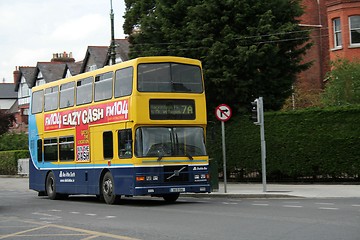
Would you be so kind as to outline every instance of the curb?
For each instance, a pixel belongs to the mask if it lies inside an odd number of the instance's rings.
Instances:
[[[0,175],[0,178],[29,178],[29,176],[27,175]]]
[[[186,194],[181,194],[181,197],[185,197],[202,198],[232,198],[255,199],[262,198],[262,199],[266,198],[271,199],[275,198],[279,199],[294,198],[305,198],[303,197],[298,196],[283,194],[272,194],[262,193],[256,194],[258,193],[251,194],[243,193],[238,194],[230,193],[184,193]]]

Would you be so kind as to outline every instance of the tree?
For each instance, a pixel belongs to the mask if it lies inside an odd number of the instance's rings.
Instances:
[[[16,120],[13,114],[10,114],[0,110],[0,135],[4,134],[4,133],[8,132],[9,129]]]
[[[298,0],[280,0],[264,1],[242,0],[151,0],[144,0],[138,1],[126,0],[126,9],[124,29],[132,45],[130,51],[130,57],[154,55],[174,55],[200,59],[203,63],[207,96],[209,109],[220,103],[227,103],[240,110],[246,108],[253,99],[259,96],[263,96],[266,109],[279,110],[284,102],[292,93],[291,87],[296,78],[296,74],[309,67],[309,63],[301,64],[302,56],[311,45],[309,41],[309,32],[299,27],[297,18],[302,15],[303,11]]]
[[[338,59],[332,63],[332,70],[328,73],[327,77],[328,81],[325,87],[324,92],[322,96],[323,103],[327,106],[338,106],[345,105],[360,104],[360,59],[356,59],[352,61],[345,59]]]

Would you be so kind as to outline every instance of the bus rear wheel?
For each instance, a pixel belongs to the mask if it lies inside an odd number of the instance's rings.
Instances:
[[[51,200],[55,200],[60,198],[60,196],[56,191],[56,183],[55,176],[53,172],[51,172],[47,175],[46,182],[46,192],[48,196]]]
[[[102,183],[102,194],[104,199],[107,204],[114,204],[120,201],[121,196],[115,194],[115,189],[114,180],[112,174],[109,172],[108,172],[104,175]]]

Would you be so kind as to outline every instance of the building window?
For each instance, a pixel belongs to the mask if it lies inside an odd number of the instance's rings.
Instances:
[[[360,44],[360,16],[351,16],[350,18],[349,16],[350,34],[350,45],[359,44]]]
[[[341,31],[340,18],[335,18],[337,19],[333,19],[334,38],[334,48],[338,48],[342,47],[342,38]]]

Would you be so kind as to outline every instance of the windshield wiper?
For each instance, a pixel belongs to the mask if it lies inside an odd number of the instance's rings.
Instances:
[[[193,160],[193,158],[187,151],[185,154],[186,158],[187,157],[191,160]]]
[[[157,161],[161,161],[164,156],[165,155],[163,155],[160,153],[157,159]]]

